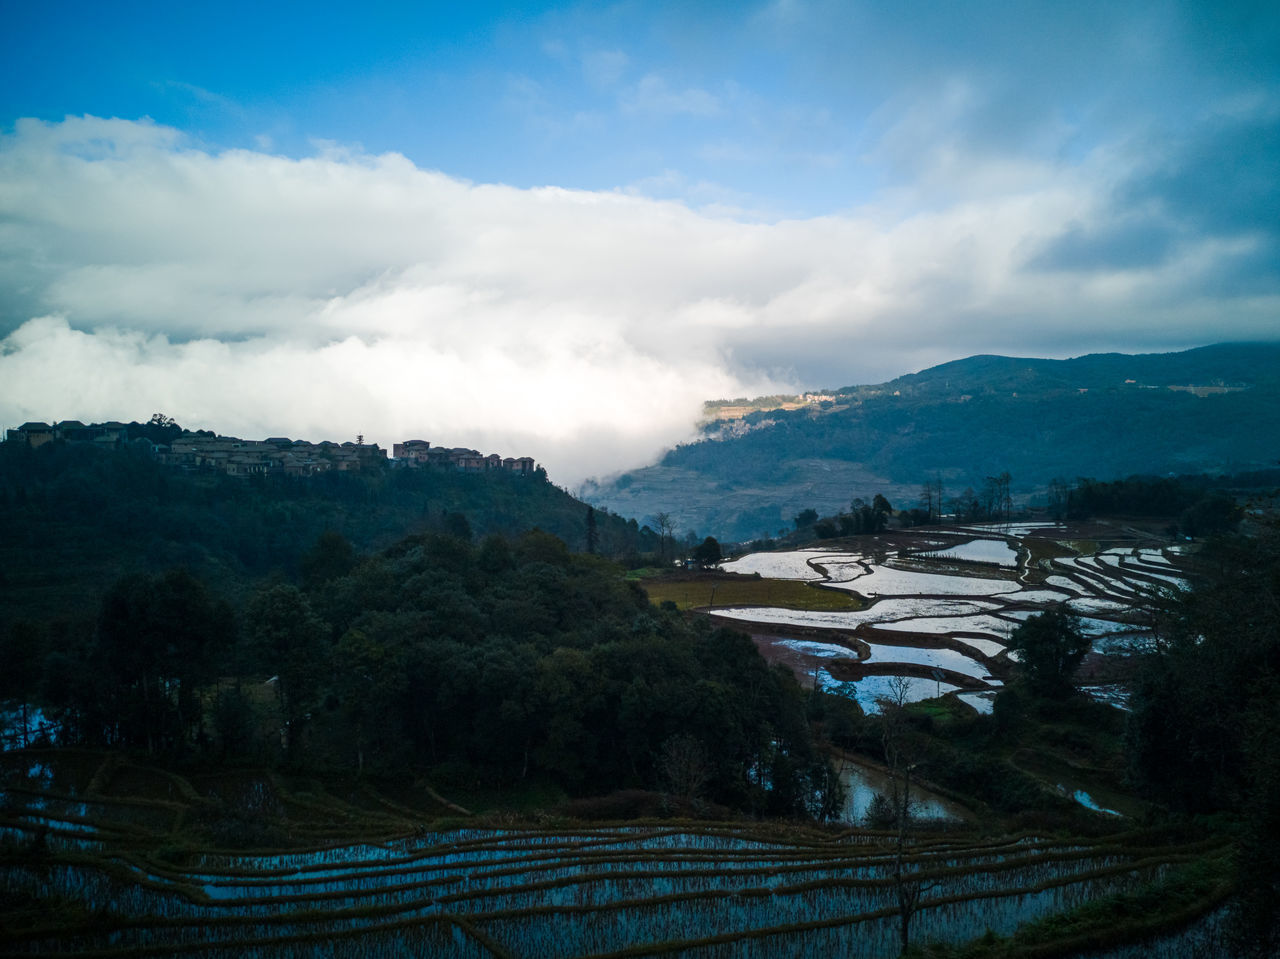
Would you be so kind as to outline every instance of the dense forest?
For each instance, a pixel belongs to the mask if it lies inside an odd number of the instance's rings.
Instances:
[[[815,751],[800,690],[789,671],[769,669],[746,636],[652,606],[614,562],[570,550],[550,533],[531,531],[512,541],[494,535],[477,545],[445,532],[416,535],[362,560],[338,533],[326,533],[302,559],[303,584],[268,580],[239,613],[185,571],[125,576],[104,594],[93,629],[67,636],[24,621],[8,630],[4,695],[37,700],[58,723],[60,743],[127,748],[176,761],[240,760],[345,769],[354,774],[434,767],[438,777],[507,786],[532,778],[548,779],[573,795],[629,788],[659,790],[763,814],[819,814],[836,802],[840,789],[825,759]]]
[[[1275,748],[1276,731],[1280,728],[1280,525],[1263,525],[1258,535],[1223,537],[1211,540],[1200,553],[1201,577],[1194,589],[1178,596],[1156,619],[1156,640],[1142,658],[1133,685],[1132,711],[1126,731],[1133,785],[1166,805],[1187,814],[1230,814],[1237,839],[1237,867],[1242,925],[1258,955],[1276,955],[1280,947],[1280,751]]]
[[[0,626],[19,618],[92,616],[98,597],[123,572],[156,573],[183,567],[234,602],[242,602],[255,580],[270,573],[296,579],[301,555],[327,530],[339,533],[361,551],[385,546],[410,533],[447,529],[467,535],[514,534],[537,526],[562,538],[572,548],[622,558],[659,551],[658,534],[603,511],[594,511],[548,481],[543,473],[523,477],[499,470],[473,475],[446,469],[396,468],[375,461],[366,470],[327,473],[309,477],[239,477],[173,468],[156,462],[147,448],[98,449],[89,444],[53,442],[34,449],[18,443],[0,443],[0,505],[4,534],[0,541]]]
[[[665,543],[647,527],[590,509],[539,476],[386,467],[298,479],[255,479],[182,471],[156,464],[144,451],[54,443],[36,449],[0,444],[0,505],[5,516],[2,697],[40,708],[58,723],[62,743],[128,748],[169,760],[283,762],[362,772],[431,766],[470,781],[499,785],[540,777],[571,793],[660,787],[755,812],[802,812],[826,786],[827,765],[815,754],[801,696],[789,673],[768,670],[747,638],[651,606],[611,558],[654,559]]]

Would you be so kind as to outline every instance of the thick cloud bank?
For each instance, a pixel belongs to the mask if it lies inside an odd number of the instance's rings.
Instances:
[[[899,191],[857,211],[806,220],[751,222],[624,193],[477,185],[417,167],[404,158],[323,147],[303,160],[245,151],[211,152],[158,124],[86,117],[53,124],[22,120],[0,148],[0,425],[50,418],[136,418],[161,409],[186,425],[242,434],[390,441],[413,437],[539,458],[563,484],[634,464],[686,436],[704,398],[874,380],[977,351],[1053,355],[1101,349],[1165,348],[1276,335],[1275,283],[1232,284],[1231,277],[1268,254],[1274,240],[1264,225],[1199,227],[1205,206],[1160,199],[1180,187],[1176,169],[1144,181],[1141,159],[1101,150],[1072,164],[959,164],[945,202]],[[950,154],[929,168],[939,177],[958,159]]]

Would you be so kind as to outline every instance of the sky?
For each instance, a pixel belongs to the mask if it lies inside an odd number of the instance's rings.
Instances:
[[[234,435],[393,442],[408,438],[537,458],[561,486],[650,462],[664,448],[690,437],[703,400],[873,383],[975,353],[1059,357],[1106,351],[1163,352],[1223,341],[1280,340],[1280,6],[1272,3],[913,2],[617,3],[35,3],[0,1],[0,428],[33,419],[142,419],[162,411],[184,425]]]

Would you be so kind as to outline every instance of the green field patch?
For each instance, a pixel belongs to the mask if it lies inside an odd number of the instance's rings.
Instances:
[[[831,611],[855,611],[864,608],[863,602],[847,591],[831,589],[799,581],[748,577],[672,577],[661,579],[647,579],[640,584],[654,605],[669,601],[681,609],[739,606],[766,606],[800,610]]]

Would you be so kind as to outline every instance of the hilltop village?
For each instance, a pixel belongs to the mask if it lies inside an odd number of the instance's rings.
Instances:
[[[57,441],[105,448],[142,447],[164,464],[190,470],[202,470],[240,477],[263,476],[308,476],[331,471],[352,471],[383,463],[402,468],[432,467],[474,473],[500,469],[520,475],[533,475],[539,468],[532,457],[503,457],[496,453],[483,454],[474,449],[434,447],[427,441],[416,439],[393,444],[391,458],[378,444],[366,444],[360,436],[356,442],[312,442],[281,437],[253,440],[217,435],[210,430],[185,431],[168,419],[154,418],[147,424],[110,422],[87,425],[75,419],[50,424],[32,421],[7,431],[6,442],[35,448]]]

